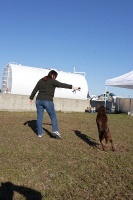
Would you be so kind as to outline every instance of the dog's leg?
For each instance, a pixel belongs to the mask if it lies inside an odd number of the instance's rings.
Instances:
[[[115,151],[114,144],[113,145],[113,140],[112,139],[108,140],[110,141],[112,149],[112,151]]]
[[[102,139],[100,142],[102,146],[103,152],[105,149],[105,148],[103,144]]]
[[[103,152],[105,149],[103,142],[104,136],[101,132],[99,135],[99,139],[102,146]]]

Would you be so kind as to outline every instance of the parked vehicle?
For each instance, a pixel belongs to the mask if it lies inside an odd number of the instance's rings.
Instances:
[[[116,98],[124,98],[120,96],[117,96],[113,93],[106,92],[108,93],[104,93],[98,96],[98,100],[105,101],[105,99],[106,97],[106,101],[112,102],[115,103],[116,102]]]

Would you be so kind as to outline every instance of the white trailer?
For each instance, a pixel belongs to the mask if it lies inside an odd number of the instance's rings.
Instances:
[[[1,91],[2,93],[17,94],[26,95],[30,95],[38,80],[47,75],[48,73],[51,69],[36,68],[34,67],[24,66],[19,64],[13,63],[9,63],[4,69],[4,71],[2,79],[2,84]],[[86,76],[75,72],[73,73],[60,71],[56,70],[58,74],[57,79],[59,81],[65,83],[71,84],[78,87],[81,87],[81,91],[76,91],[78,92],[74,93],[70,89],[56,88],[55,93],[55,97],[61,98],[78,99],[87,99],[88,89],[88,85],[85,77]]]

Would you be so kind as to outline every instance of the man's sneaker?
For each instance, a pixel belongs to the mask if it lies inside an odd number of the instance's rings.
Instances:
[[[37,136],[41,138],[43,136],[44,135],[39,135]]]
[[[59,132],[58,131],[54,131],[56,132],[53,132],[53,136],[57,139],[61,139],[61,136]]]

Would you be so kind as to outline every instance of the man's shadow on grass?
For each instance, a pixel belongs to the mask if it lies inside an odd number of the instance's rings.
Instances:
[[[100,144],[96,142],[95,141],[95,140],[86,135],[81,133],[80,131],[71,129],[74,131],[75,135],[79,137],[81,139],[88,144],[93,147],[96,147]]]
[[[24,196],[26,200],[42,200],[42,196],[40,192],[37,191],[30,188],[29,188],[22,186],[15,185],[10,182],[3,182],[5,183],[1,183],[0,190],[0,200],[13,200],[14,198],[14,192],[16,192],[23,196],[23,198]]]
[[[36,125],[36,120],[29,120],[31,121],[27,121],[22,125],[28,125],[32,130],[35,134],[37,134]]]
[[[29,120],[31,121],[27,121],[23,124],[26,125],[28,125],[37,136],[36,122],[36,120]],[[51,132],[44,128],[43,129],[51,138],[55,138],[54,137]],[[44,125],[48,125],[52,126],[52,124],[50,123],[43,123]]]
[[[55,138],[52,133],[48,130],[44,128],[42,129],[46,132],[44,133],[48,133],[46,134],[50,136],[50,138],[54,138],[55,140]]]

